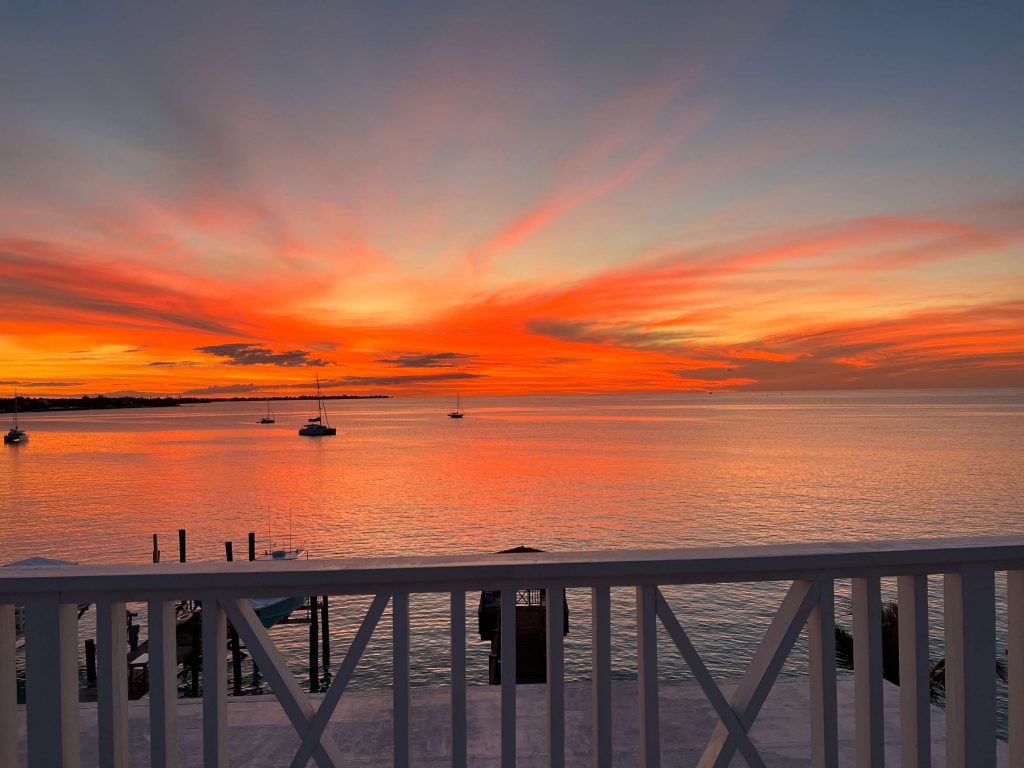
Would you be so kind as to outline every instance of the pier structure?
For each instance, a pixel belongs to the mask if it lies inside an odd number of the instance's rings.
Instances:
[[[140,743],[129,739],[129,712],[145,703],[128,704],[124,614],[126,602],[149,602],[150,691],[146,724],[152,766],[197,765],[197,755],[180,755],[181,726],[192,712],[176,698],[174,604],[185,598],[203,602],[202,647],[225,654],[229,619],[272,687],[291,738],[280,737],[282,764],[350,765],[331,720],[359,695],[345,690],[386,609],[391,613],[392,684],[369,729],[385,727],[392,754],[360,764],[408,766],[444,742],[443,758],[429,763],[465,766],[481,757],[470,723],[466,677],[466,592],[501,591],[503,666],[501,685],[493,691],[488,765],[578,765],[584,740],[587,764],[602,768],[627,762],[650,768],[679,764],[681,732],[701,739],[692,756],[700,768],[732,764],[763,766],[779,745],[758,723],[780,712],[766,703],[798,684],[804,706],[781,707],[792,729],[805,732],[804,755],[793,754],[797,741],[786,746],[787,764],[833,768],[852,756],[858,766],[881,766],[896,751],[902,767],[941,765],[971,768],[1024,764],[1024,536],[930,540],[850,542],[630,551],[266,562],[83,566],[75,568],[2,569],[0,584],[0,766],[14,765],[21,730],[30,768],[79,767],[82,718],[78,700],[76,609],[79,603],[97,604],[96,754],[102,768],[132,765]],[[282,595],[366,595],[369,607],[325,694],[312,696],[301,689],[254,612],[248,598]],[[688,617],[673,610],[665,589],[739,582],[783,582],[789,585],[749,664],[730,685],[713,678],[687,632]],[[516,590],[543,589],[553,596],[568,588],[591,590],[592,683],[583,687],[564,681],[563,601],[546,605],[546,682],[541,686],[516,685]],[[414,699],[430,700],[410,688],[410,593],[450,595],[450,687],[427,707],[448,725],[425,733],[414,718]],[[210,768],[231,765],[226,666],[209,664],[201,686],[201,764]],[[622,587],[635,591],[636,680],[626,692],[612,682],[610,589]],[[929,655],[929,577],[941,577],[945,667],[945,712],[939,728],[930,702]],[[669,640],[695,678],[687,695],[704,702],[706,732],[701,732],[685,707],[669,706],[673,689],[659,678],[659,635]],[[899,600],[900,687],[882,682],[881,579],[895,579]],[[852,684],[837,680],[835,644],[835,583],[849,578],[852,585],[854,661]],[[997,740],[996,585],[1006,581],[1008,744]],[[14,703],[14,606],[25,605],[27,702],[22,712]],[[799,636],[806,636],[809,668],[806,678],[775,683]],[[522,722],[542,723],[544,757],[523,739]]]

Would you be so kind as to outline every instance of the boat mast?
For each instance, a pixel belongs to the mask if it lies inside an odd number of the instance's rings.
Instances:
[[[18,398],[17,391],[15,388],[14,395],[14,418],[13,429],[16,430],[18,429]]]
[[[318,373],[315,373],[317,387],[318,409],[318,415],[321,419],[321,423],[329,427],[329,422],[327,418],[327,414],[321,390]]]

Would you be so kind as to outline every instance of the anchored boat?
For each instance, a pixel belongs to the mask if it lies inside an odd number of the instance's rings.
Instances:
[[[13,425],[4,436],[4,444],[19,444],[27,441],[28,435],[25,431],[19,428],[18,419],[18,399],[17,392],[15,389],[14,400]]]
[[[456,419],[460,419],[464,417],[464,410],[461,401],[461,397],[460,393],[457,393],[457,401],[455,410],[449,412],[448,414],[449,418]]]
[[[336,428],[330,426],[321,390],[318,374],[316,374],[316,381],[318,412],[318,417],[308,419],[307,423],[299,429],[298,433],[302,436],[330,436],[336,434]]]

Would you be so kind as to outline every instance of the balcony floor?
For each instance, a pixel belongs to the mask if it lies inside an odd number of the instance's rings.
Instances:
[[[298,746],[298,738],[273,696],[228,699],[230,765],[256,767],[287,766]],[[392,764],[391,695],[389,690],[346,692],[329,729],[351,766],[388,766]],[[752,731],[752,738],[767,765],[808,766],[808,683],[801,678],[777,681]],[[663,766],[695,766],[715,722],[712,711],[695,682],[660,685]],[[449,690],[441,688],[416,688],[412,695],[412,764],[418,766],[450,766]],[[468,688],[470,766],[499,766],[500,705],[499,689],[492,687]],[[544,686],[521,686],[518,693],[518,765],[530,768],[546,765],[546,703]],[[568,766],[590,766],[590,687],[584,683],[566,684],[566,755]],[[614,766],[638,766],[635,682],[615,682],[613,697]],[[202,765],[201,701],[184,699],[179,706],[180,752],[182,768]],[[130,765],[149,765],[148,706],[145,700],[129,703]],[[838,687],[840,764],[853,766],[853,679],[841,679]],[[886,764],[899,765],[898,689],[885,684]],[[81,742],[83,766],[97,765],[96,704],[81,704]],[[932,709],[933,767],[945,766],[944,712]],[[25,737],[24,707],[20,707],[20,756],[24,765]],[[999,742],[999,766],[1008,764],[1006,743]],[[732,765],[746,765],[737,755]],[[722,684],[727,696],[732,685]]]

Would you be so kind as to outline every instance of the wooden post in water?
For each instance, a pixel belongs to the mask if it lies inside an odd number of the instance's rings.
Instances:
[[[319,689],[319,659],[318,644],[319,638],[318,615],[318,598],[315,596],[310,596],[310,620],[309,643],[309,665],[310,687],[311,692],[317,692]]]
[[[160,563],[160,552],[158,544],[158,534],[154,533],[152,536],[153,543],[152,558],[152,563]]]
[[[227,562],[233,562],[233,542],[229,541],[224,542],[226,557]]]
[[[85,650],[86,674],[87,682],[94,686],[97,680],[96,655],[96,644],[94,639],[85,639]]]
[[[191,643],[190,669],[191,675],[191,698],[198,698],[200,694],[199,675],[200,671],[201,633],[201,627],[202,615],[200,610],[199,622],[194,620],[189,622],[191,629],[190,635]],[[214,662],[217,655],[212,653]]]
[[[256,536],[254,532],[248,532],[248,560],[253,562],[256,558]]]
[[[186,562],[186,529],[178,529],[179,549],[179,562],[184,563]]]
[[[242,666],[240,644],[240,639],[238,634],[234,627],[229,625],[228,629],[229,643],[231,648],[232,660],[233,695],[238,696],[242,696]]]
[[[325,595],[321,597],[321,629],[322,633],[321,648],[321,656],[323,667],[328,670],[330,664],[330,646],[329,625],[328,618],[329,614],[328,605],[328,596]]]

